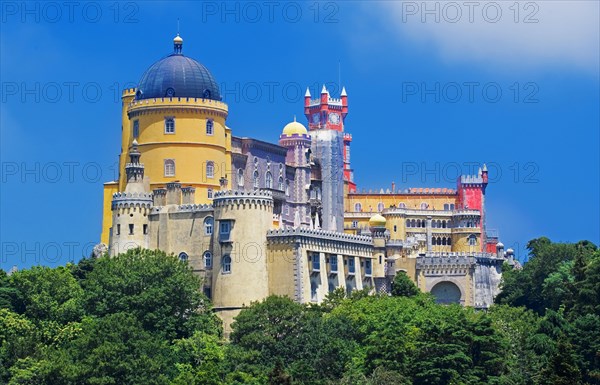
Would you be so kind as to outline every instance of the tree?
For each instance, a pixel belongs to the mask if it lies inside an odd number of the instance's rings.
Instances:
[[[35,266],[30,269],[16,272],[9,277],[9,285],[16,290],[16,296],[14,306],[16,312],[23,314],[31,320],[38,324],[45,322],[53,322],[61,324],[80,320],[84,313],[82,302],[83,293],[82,289],[66,267],[49,268],[48,267]]]
[[[165,334],[166,338],[171,339],[188,337],[196,330],[202,330],[211,333],[219,333],[219,322],[211,311],[209,301],[201,292],[201,281],[191,270],[187,263],[181,261],[176,257],[160,251],[133,249],[124,254],[109,258],[98,258],[93,269],[82,283],[85,293],[84,298],[86,308],[90,314],[100,317],[121,312],[128,312],[134,315],[147,331]]]
[[[391,291],[392,296],[405,297],[411,297],[419,294],[421,292],[404,271],[399,271],[394,278]]]

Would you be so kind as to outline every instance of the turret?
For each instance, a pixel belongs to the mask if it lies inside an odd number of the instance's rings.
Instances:
[[[109,250],[109,254],[112,256],[123,253],[132,248],[141,247],[148,248],[148,216],[153,204],[152,194],[146,191],[146,184],[144,180],[144,166],[140,161],[140,153],[138,149],[138,142],[134,140],[129,151],[130,161],[125,167],[126,175],[126,183],[125,191],[114,194],[111,204],[112,216],[112,227],[110,231]]]

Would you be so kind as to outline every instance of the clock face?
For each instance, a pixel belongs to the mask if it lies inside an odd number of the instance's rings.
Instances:
[[[314,124],[318,124],[320,120],[319,113],[316,113],[312,115],[312,120]]]
[[[336,113],[333,113],[329,114],[329,122],[333,124],[339,124],[340,120],[340,115]]]

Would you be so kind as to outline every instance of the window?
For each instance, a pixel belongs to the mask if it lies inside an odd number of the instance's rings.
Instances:
[[[243,187],[244,185],[244,171],[241,169],[238,170],[238,175],[237,182],[239,187]]]
[[[148,234],[148,226],[149,225],[145,224],[143,226],[143,234]]]
[[[212,268],[212,255],[209,251],[205,251],[203,255],[204,266],[207,270],[208,269]]]
[[[183,262],[187,262],[188,260],[188,256],[185,252],[181,252],[179,255],[179,260]]]
[[[133,136],[134,138],[138,138],[139,136],[139,120],[134,120],[133,123]]]
[[[164,160],[164,176],[167,177],[171,177],[175,176],[175,161],[172,159],[168,159]]]
[[[454,204],[450,204],[450,210],[454,210],[455,209],[455,205]]]
[[[174,134],[175,132],[175,121],[173,117],[165,117],[164,130],[165,128],[165,134]]]
[[[352,220],[352,228],[357,228],[358,226],[358,221],[354,220],[353,222]]]
[[[330,267],[330,271],[333,272],[337,272],[338,270],[338,260],[337,256],[333,255],[329,257]]]
[[[230,222],[228,221],[220,221],[220,225],[219,238],[220,241],[229,241],[230,237]]]
[[[411,227],[411,222],[408,218],[406,221],[406,227]]]
[[[378,202],[377,209],[380,213],[381,212],[383,211],[385,207],[383,203],[381,201],[379,204]]]
[[[129,224],[129,235],[133,235],[134,233],[134,224]]]
[[[352,257],[348,259],[348,272],[354,274],[355,272],[355,259]]]
[[[328,285],[328,288],[329,292],[333,292],[335,290],[335,286],[334,284],[330,282]]]
[[[120,235],[120,224],[117,224],[116,235]]]
[[[229,255],[225,255],[222,260],[222,271],[224,274],[231,273],[231,258]]]
[[[266,188],[270,188],[269,189],[273,188],[273,180],[271,172],[267,172],[266,175]]]
[[[426,203],[421,203],[420,208],[422,210],[424,210],[428,208],[428,204]]]
[[[311,282],[311,301],[316,302],[317,300],[317,286],[316,282],[312,281]]]
[[[207,178],[214,178],[214,162],[210,161],[209,160],[206,164],[206,174]]]
[[[253,187],[256,189],[260,188],[259,178],[259,174],[258,171],[255,171],[253,175]]]
[[[286,196],[289,196],[290,194],[290,188],[289,190],[290,185],[289,180],[286,180],[285,192]]]
[[[207,191],[207,198],[209,199],[213,199],[213,190],[212,188],[208,188]]]
[[[404,203],[399,203],[398,206],[400,208],[406,208],[406,204]]]
[[[444,211],[448,211],[449,209],[449,204],[444,204],[443,207]]]
[[[205,235],[212,235],[213,233],[213,226],[214,222],[213,217],[207,217],[204,221],[204,225]]]
[[[311,257],[313,271],[319,271],[320,269],[320,257],[319,253],[313,253]]]
[[[356,203],[354,207],[355,208],[355,212],[362,212],[362,207],[361,203]]]
[[[393,227],[393,231],[396,232],[397,232],[397,225],[394,225]]]
[[[365,274],[367,275],[371,275],[372,273],[372,261],[370,260],[366,260],[365,263]]]
[[[379,263],[381,266],[382,262],[382,257],[380,254],[379,259]]]
[[[438,222],[434,220],[433,222],[432,220],[432,228],[436,228],[438,227],[437,223]]]
[[[278,184],[278,190],[283,191],[284,189],[284,182],[282,177],[279,177]]]
[[[417,223],[415,219],[412,219],[411,222],[411,226],[409,227],[417,227]]]
[[[469,246],[476,246],[477,242],[476,236],[474,235],[470,235],[468,239]]]
[[[209,135],[213,135],[213,120],[209,119],[208,119],[206,123],[206,134]]]

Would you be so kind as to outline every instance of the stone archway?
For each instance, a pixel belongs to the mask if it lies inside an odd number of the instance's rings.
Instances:
[[[460,288],[454,283],[449,281],[442,281],[433,286],[430,292],[435,298],[436,303],[441,304],[460,304],[462,295]]]

